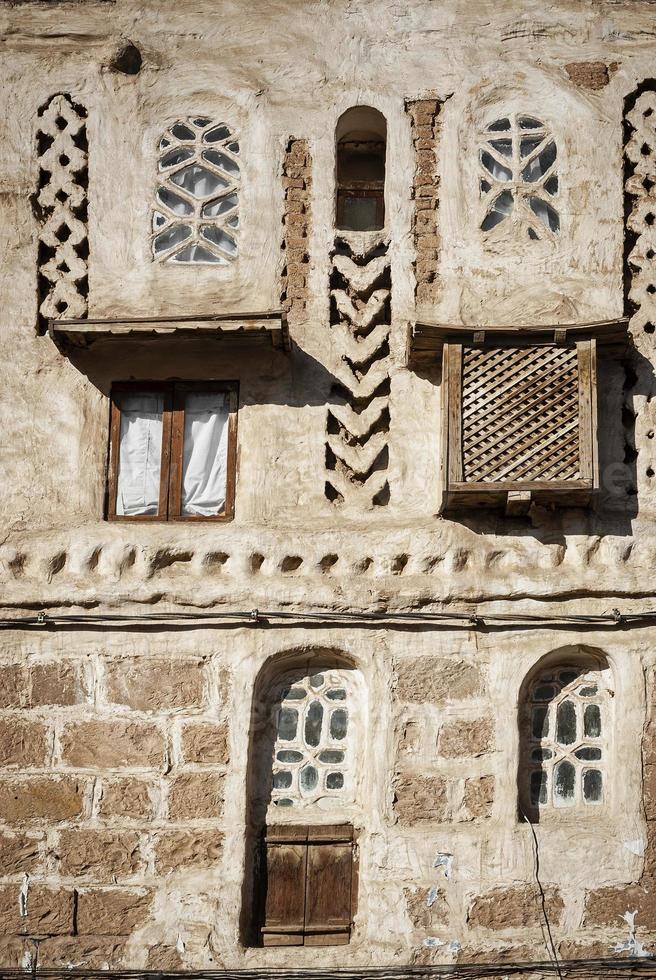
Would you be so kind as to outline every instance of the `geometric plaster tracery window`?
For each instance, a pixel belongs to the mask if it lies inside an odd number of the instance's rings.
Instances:
[[[479,187],[485,210],[479,227],[486,233],[498,228],[505,233],[512,232],[522,239],[550,239],[560,231],[560,218],[555,206],[558,197],[559,185],[556,142],[547,127],[535,117],[517,113],[510,113],[490,123],[481,135],[479,147]]]
[[[326,810],[348,801],[352,794],[354,739],[353,713],[355,706],[355,694],[352,671],[330,668],[300,677],[298,671],[285,674],[280,680],[274,709],[276,738],[273,750],[272,802],[279,808],[300,808],[315,804]]]
[[[523,747],[529,758],[524,760],[531,809],[540,811],[553,808],[577,808],[581,810],[604,803],[606,792],[606,772],[608,749],[608,692],[601,683],[599,671],[561,665],[539,674],[529,689],[528,739]]]
[[[158,181],[152,218],[152,249],[155,260],[180,263],[227,265],[237,257],[238,247],[240,170],[238,141],[232,129],[222,122],[215,124],[208,117],[196,116],[177,121],[170,126],[159,142]]]

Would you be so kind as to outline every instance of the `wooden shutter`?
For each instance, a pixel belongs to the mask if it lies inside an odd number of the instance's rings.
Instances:
[[[349,943],[352,912],[352,892],[353,858],[352,828],[347,826],[331,826],[322,828],[308,828],[306,900],[305,917],[305,945],[340,945]]]
[[[265,840],[265,920],[261,930],[264,945],[339,945],[349,943],[354,899],[353,828],[345,824],[321,827],[294,827],[284,826],[268,828]]]
[[[266,842],[265,887],[266,898],[265,909],[265,924],[262,930],[265,945],[304,945],[304,929],[307,853],[307,827],[272,827],[267,829]]]

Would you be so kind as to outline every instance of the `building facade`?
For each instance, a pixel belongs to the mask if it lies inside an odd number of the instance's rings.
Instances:
[[[656,949],[656,654],[654,650],[655,473],[656,157],[655,6],[638,0],[479,1],[296,0],[214,3],[203,0],[20,0],[0,4],[3,40],[3,387],[0,704],[0,962],[6,968],[198,970],[524,963],[643,958]]]

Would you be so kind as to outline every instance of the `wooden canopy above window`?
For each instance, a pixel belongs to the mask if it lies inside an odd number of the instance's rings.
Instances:
[[[416,367],[442,363],[442,395],[441,458],[443,482],[442,510],[483,505],[504,506],[508,514],[524,514],[532,502],[570,506],[588,506],[598,485],[597,432],[597,346],[603,344],[616,353],[626,347],[626,319],[596,323],[539,327],[473,327],[414,324],[409,333],[409,363]]]
[[[209,314],[205,316],[195,316],[95,319],[53,319],[49,320],[49,334],[57,346],[65,353],[68,349],[87,348],[100,339],[122,341],[129,339],[139,340],[156,339],[161,336],[174,336],[181,339],[202,337],[226,346],[267,347],[289,352],[290,346],[288,326],[284,313],[278,310],[259,313],[243,313]]]

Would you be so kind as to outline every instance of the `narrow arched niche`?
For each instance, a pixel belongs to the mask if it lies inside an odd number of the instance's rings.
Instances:
[[[387,125],[384,116],[376,109],[366,106],[357,106],[349,109],[340,116],[336,129],[336,171],[337,181],[336,204],[336,229],[358,231],[371,231],[383,229],[385,221],[385,202],[384,197],[386,162]]]
[[[366,710],[364,680],[360,671],[348,656],[330,648],[318,648],[286,651],[272,658],[262,667],[255,682],[251,712],[247,782],[245,873],[242,892],[241,936],[245,945],[261,945],[258,930],[263,918],[263,880],[266,875],[262,842],[265,829],[277,825],[309,824],[317,826],[358,823],[360,787],[364,768],[361,757]],[[321,706],[322,718],[318,719],[317,706]]]
[[[518,720],[519,728],[519,761],[517,777],[518,799],[518,818],[532,823],[589,817],[608,806],[613,724],[612,719],[613,680],[608,660],[602,651],[582,645],[572,645],[553,651],[541,659],[527,675],[520,690]]]

